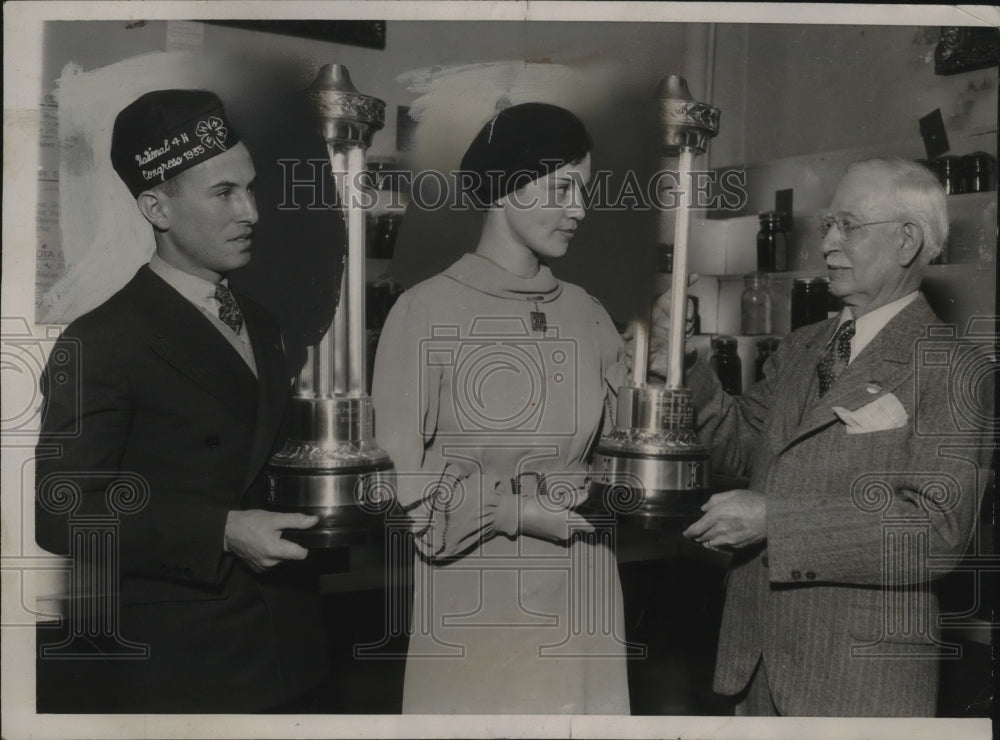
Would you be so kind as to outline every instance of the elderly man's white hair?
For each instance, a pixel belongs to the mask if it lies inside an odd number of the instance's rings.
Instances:
[[[925,167],[915,162],[900,158],[874,158],[853,163],[847,169],[848,173],[859,174],[870,173],[890,176],[891,188],[887,195],[890,206],[896,209],[899,217],[918,224],[923,232],[924,240],[920,260],[924,265],[935,258],[941,251],[947,239],[949,230],[945,191],[933,173]]]

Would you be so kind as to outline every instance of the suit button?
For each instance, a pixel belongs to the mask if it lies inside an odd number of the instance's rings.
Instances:
[[[802,573],[798,570],[794,570],[791,572],[791,576],[793,580],[801,580],[802,576]]]
[[[816,578],[816,574],[812,571],[807,571],[805,575],[808,580],[813,580]]]
[[[768,556],[764,555],[761,559],[761,562],[764,568],[769,567],[769,561]]]
[[[205,438],[205,444],[207,448],[214,449],[218,448],[221,444],[221,438],[217,435],[210,435]]]

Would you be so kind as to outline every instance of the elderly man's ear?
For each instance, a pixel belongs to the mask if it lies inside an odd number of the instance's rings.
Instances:
[[[902,227],[902,239],[899,249],[899,264],[903,267],[908,267],[912,265],[924,246],[925,242],[923,231],[919,224],[912,222],[903,222]]]

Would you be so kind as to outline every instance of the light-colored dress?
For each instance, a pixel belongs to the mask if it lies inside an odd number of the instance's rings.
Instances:
[[[586,486],[587,458],[600,433],[612,395],[625,377],[621,341],[603,307],[579,287],[557,281],[545,265],[530,279],[516,277],[485,258],[468,253],[444,272],[408,290],[398,299],[385,324],[377,353],[373,389],[376,437],[396,462],[399,504],[409,512],[419,554],[415,563],[412,620],[402,708],[406,713],[561,714],[629,714],[621,588],[609,532],[574,536],[569,545],[509,534],[519,500],[536,492],[539,473],[547,486],[541,500],[553,506],[578,504]],[[568,532],[580,518],[566,511]]]

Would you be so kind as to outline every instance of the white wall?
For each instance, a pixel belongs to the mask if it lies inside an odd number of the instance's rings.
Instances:
[[[723,131],[713,145],[713,164],[757,163],[773,159],[835,150],[887,147],[919,137],[918,119],[940,107],[948,134],[958,154],[973,150],[965,138],[984,136],[985,146],[994,145],[997,126],[997,68],[946,76],[935,75],[933,57],[940,31],[937,27],[905,26],[892,27],[878,26],[748,25],[720,24],[717,28],[715,75],[715,103],[724,110]]]

